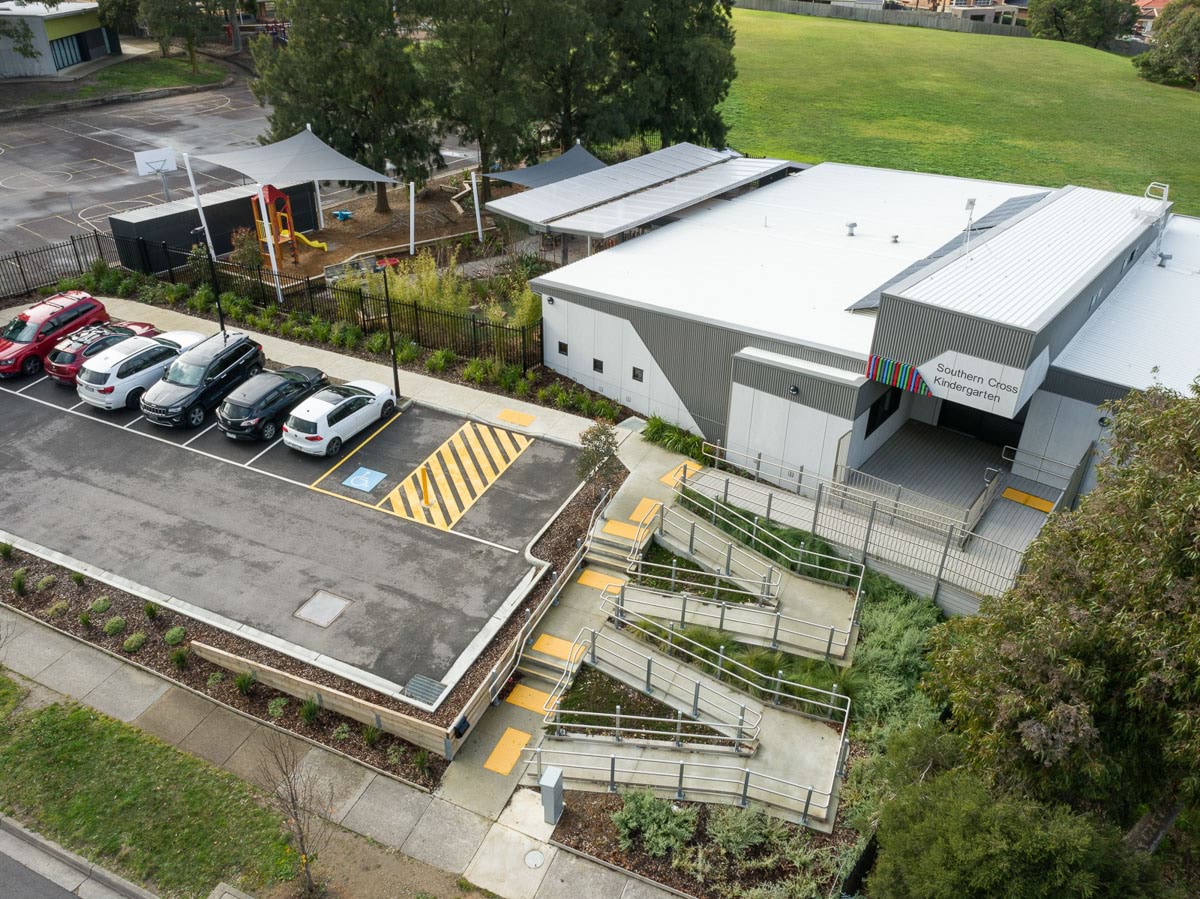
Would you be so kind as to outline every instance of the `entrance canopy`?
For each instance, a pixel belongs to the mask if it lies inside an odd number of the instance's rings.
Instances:
[[[196,154],[195,158],[239,172],[259,184],[267,184],[284,181],[329,181],[398,183],[393,179],[375,172],[334,150],[307,129],[292,137],[269,145],[219,154]]]
[[[504,172],[489,174],[490,178],[532,188],[540,187],[600,169],[605,168],[605,164],[580,145],[576,144],[571,149],[557,157],[535,165]]]

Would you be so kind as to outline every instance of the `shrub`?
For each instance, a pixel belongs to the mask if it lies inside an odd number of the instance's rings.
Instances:
[[[12,545],[8,543],[0,542],[0,559],[7,560],[11,559],[13,553],[13,549]]]
[[[398,745],[388,745],[386,752],[386,756],[387,764],[391,767],[396,768],[403,762],[404,754],[403,749]]]
[[[184,647],[179,647],[170,652],[170,660],[173,666],[178,670],[183,670],[188,666],[189,656],[189,650]]]
[[[442,373],[456,362],[457,357],[453,350],[447,349],[439,349],[430,354],[426,361],[425,366],[428,371],[435,373]]]
[[[474,384],[481,385],[488,381],[490,376],[490,360],[486,360],[478,358],[472,358],[467,362],[462,371],[463,378],[469,382]]]
[[[123,644],[124,651],[130,654],[135,653],[143,647],[146,641],[146,635],[142,632],[135,632],[126,639]]]
[[[58,601],[47,608],[46,613],[47,617],[52,618],[58,617],[68,611],[70,607],[68,602],[64,601]]]
[[[363,740],[367,747],[374,748],[379,742],[383,734],[382,730],[372,725],[365,725],[362,732]]]
[[[160,607],[152,602],[146,602],[143,608],[144,614],[147,620],[153,621],[158,617],[161,611]]]
[[[75,290],[85,289],[83,279],[79,277],[61,279],[53,288],[53,293],[60,293]]]
[[[79,572],[73,572],[69,575],[71,580],[76,586],[81,587],[85,585],[85,576]]]
[[[13,572],[11,580],[11,586],[14,593],[19,596],[25,595],[26,591],[26,572],[25,568],[18,568]]]
[[[234,681],[235,686],[239,693],[244,696],[248,696],[257,680],[253,671],[246,671],[240,673],[235,676]]]
[[[387,352],[389,347],[389,337],[387,333],[382,331],[376,331],[369,336],[366,343],[366,347],[367,351],[373,354],[383,354]]]
[[[252,304],[249,299],[233,294],[223,294],[221,296],[221,302],[222,308],[228,317],[240,322],[245,322],[252,310]],[[229,299],[225,299],[228,295]]]
[[[42,592],[53,587],[56,582],[56,577],[53,575],[47,575],[38,580],[36,587],[36,592]]]
[[[118,635],[124,631],[126,624],[125,619],[120,616],[113,616],[106,621],[103,627],[104,633],[109,636],[114,636]]]
[[[580,388],[574,388],[567,395],[569,405],[568,408],[584,416],[590,416],[592,405],[592,398],[590,394],[586,389]]]
[[[523,373],[519,365],[512,364],[506,365],[499,369],[498,375],[496,381],[501,388],[508,392],[513,392],[519,384],[525,383],[523,377]]]
[[[86,630],[90,630],[92,626],[92,622],[90,614],[86,611],[81,613],[78,617],[79,624]]]
[[[332,331],[332,325],[326,320],[319,318],[314,318],[310,324],[309,329],[312,340],[321,343],[325,343],[329,342]]]
[[[548,406],[560,407],[560,398],[566,393],[560,383],[555,382],[537,390],[536,397],[538,403]]]
[[[346,723],[342,723],[335,728],[331,735],[334,740],[341,741],[347,740],[351,735],[350,726]]]
[[[106,595],[96,598],[90,605],[90,611],[94,613],[101,614],[109,610],[111,603],[110,599]]]
[[[319,716],[321,709],[320,705],[315,698],[308,698],[303,701],[299,708],[299,716],[302,721],[307,724],[311,724],[315,722]]]
[[[96,287],[96,292],[105,295],[112,295],[118,293],[120,287],[124,282],[124,277],[119,269],[111,269],[101,278],[97,280]]]
[[[516,396],[523,398],[527,398],[531,392],[532,388],[530,381],[526,379],[521,379],[515,386],[513,391]]]
[[[430,769],[431,763],[431,758],[428,750],[422,749],[418,749],[414,756],[414,764],[417,769],[424,773]]]
[[[334,345],[343,347],[352,351],[361,343],[363,336],[362,328],[344,321],[339,321],[332,327],[330,340]]]
[[[669,855],[682,848],[693,836],[696,824],[697,812],[696,808],[676,809],[669,801],[657,798],[651,789],[623,793],[623,809],[613,814],[612,819],[617,828],[622,849],[628,852],[640,843],[641,847],[649,856],[657,858]]]
[[[287,697],[280,696],[272,699],[268,702],[268,712],[271,717],[277,719],[282,718],[289,701]]]
[[[615,402],[602,398],[595,398],[592,404],[591,413],[594,418],[610,422],[615,422],[619,414],[619,408]]]
[[[225,673],[222,671],[214,671],[208,676],[207,685],[210,688],[216,687],[224,681],[225,677]]]
[[[231,235],[231,240],[233,249],[229,257],[229,261],[244,268],[256,271],[263,267],[262,246],[259,241],[257,233],[246,227],[235,228]]]
[[[165,634],[163,639],[166,644],[170,646],[177,646],[182,643],[185,637],[185,628],[181,626],[177,626],[168,630]]]
[[[704,464],[709,464],[703,453],[703,438],[667,422],[659,416],[651,415],[642,431],[643,439],[661,446],[668,451],[688,456]]]
[[[206,312],[216,306],[216,298],[214,292],[211,287],[204,285],[196,290],[186,301],[186,307],[189,311],[202,312]]]
[[[150,281],[141,285],[137,291],[137,297],[138,301],[151,305],[165,305],[168,300],[164,285],[157,281]]]
[[[414,341],[410,340],[406,340],[397,347],[396,354],[397,363],[405,365],[413,363],[420,357],[421,349],[419,345]]]
[[[185,283],[178,283],[171,285],[166,285],[164,289],[167,296],[173,303],[178,303],[187,299],[191,293],[191,287]]]
[[[278,331],[280,337],[287,339],[293,336],[297,326],[290,320],[284,320],[279,324]]]
[[[120,297],[127,298],[132,296],[137,292],[139,285],[139,279],[135,277],[123,277],[117,284],[115,293]]]

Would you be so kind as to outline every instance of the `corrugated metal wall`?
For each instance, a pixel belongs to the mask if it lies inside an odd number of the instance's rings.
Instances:
[[[872,353],[902,363],[921,365],[942,353],[951,350],[1014,367],[1027,368],[1032,358],[1033,334],[1028,331],[984,320],[952,311],[900,299],[885,292],[881,297],[879,315],[874,334]]]
[[[859,389],[852,385],[839,383],[789,370],[778,368],[755,360],[734,356],[732,378],[734,382],[768,394],[787,398],[808,407],[849,420],[854,417]],[[797,387],[799,393],[792,395],[790,391],[791,386]]]

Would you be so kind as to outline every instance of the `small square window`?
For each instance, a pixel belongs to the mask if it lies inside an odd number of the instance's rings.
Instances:
[[[560,355],[567,356],[568,354],[568,345],[566,342],[558,341],[558,352]]]
[[[644,382],[644,374],[643,369],[636,367],[632,367],[632,379],[637,382]]]
[[[603,373],[604,369],[604,364],[602,360],[597,359],[593,359],[593,370],[598,373]]]

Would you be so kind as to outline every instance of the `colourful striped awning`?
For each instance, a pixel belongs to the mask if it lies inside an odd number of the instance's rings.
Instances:
[[[866,377],[871,379],[921,395],[930,395],[929,390],[916,366],[898,362],[876,355],[870,355],[866,371]]]

